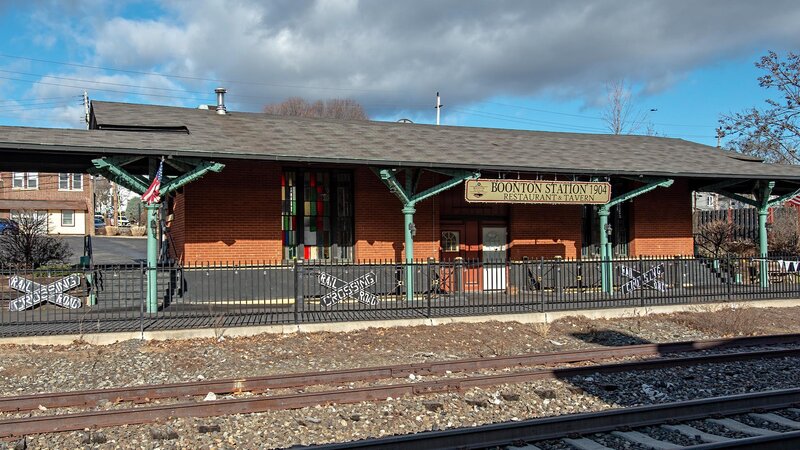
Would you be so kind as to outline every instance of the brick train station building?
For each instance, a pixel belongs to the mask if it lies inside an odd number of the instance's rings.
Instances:
[[[226,167],[182,188],[169,201],[174,256],[183,263],[226,261],[274,261],[298,258],[342,261],[405,260],[406,234],[403,210],[412,196],[433,189],[435,193],[413,204],[413,258],[418,259],[485,258],[485,241],[492,236],[492,258],[598,258],[602,234],[609,236],[611,256],[668,256],[693,254],[691,191],[712,190],[735,194],[758,194],[763,184],[773,182],[769,195],[784,195],[800,188],[800,169],[766,164],[757,159],[682,140],[659,137],[574,134],[372,122],[348,122],[242,113],[100,102],[92,102],[90,135],[101,137],[107,133],[146,137],[134,151],[139,154],[181,156],[213,159]],[[641,193],[611,207],[601,234],[599,214],[604,205],[466,202],[463,180],[476,178],[502,180],[549,180],[610,183],[613,199],[640,189]]]
[[[795,194],[800,185],[800,168],[767,164],[760,160],[692,142],[663,137],[598,135],[282,117],[273,115],[94,101],[90,109],[90,130],[61,130],[7,127],[1,131],[5,170],[22,170],[31,167],[100,173],[135,190],[145,184],[163,159],[165,180],[176,181],[164,198],[172,256],[181,263],[311,260],[354,262],[371,260],[450,259],[596,258],[622,256],[693,255],[691,192],[698,190],[716,192],[762,207]],[[610,186],[609,203],[585,204],[579,201],[550,203],[466,201],[466,180],[595,183]]]

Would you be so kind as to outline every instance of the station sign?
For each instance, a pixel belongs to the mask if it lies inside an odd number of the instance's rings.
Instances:
[[[611,187],[609,182],[585,182],[563,181],[491,179],[477,179],[465,181],[465,199],[469,202],[539,204],[607,204],[611,199]]]

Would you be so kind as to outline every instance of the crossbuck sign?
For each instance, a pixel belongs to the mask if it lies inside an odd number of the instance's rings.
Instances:
[[[320,284],[332,290],[321,298],[320,302],[324,306],[332,306],[347,298],[353,298],[364,304],[371,305],[377,305],[377,296],[365,290],[365,289],[376,284],[376,278],[374,272],[370,272],[357,278],[349,283],[342,280],[334,276],[323,272],[319,272],[318,277]]]
[[[27,294],[9,302],[9,311],[22,311],[44,302],[50,302],[59,306],[72,309],[78,309],[81,305],[81,300],[64,292],[68,291],[80,285],[81,279],[78,274],[72,274],[62,279],[46,285],[41,284],[15,275],[9,279],[9,287],[16,290],[26,293]]]
[[[663,281],[658,280],[664,273],[664,264],[662,263],[642,273],[636,270],[626,266],[621,266],[621,274],[629,279],[620,288],[621,294],[627,294],[643,287],[655,289],[662,292],[666,292],[666,287]]]

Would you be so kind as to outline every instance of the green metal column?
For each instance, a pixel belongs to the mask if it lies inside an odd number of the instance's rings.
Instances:
[[[157,227],[157,213],[159,204],[146,205],[147,217],[146,227],[147,231],[147,293],[146,297],[147,313],[154,313],[158,311],[157,267],[158,257],[158,243],[156,235]]]
[[[766,228],[768,213],[768,206],[758,208],[759,230],[759,245],[760,271],[760,286],[765,288],[769,286],[768,269],[769,271],[767,256],[768,258],[768,249],[767,228]]]
[[[406,301],[410,301],[413,300],[413,277],[414,273],[413,266],[413,257],[414,253],[413,248],[413,241],[412,228],[415,209],[413,205],[408,205],[403,207],[402,211],[404,215],[405,258],[406,265],[405,272]]]
[[[609,245],[609,239],[606,231],[608,223],[608,219],[610,212],[610,208],[605,205],[598,208],[598,213],[600,233],[600,245],[601,267],[601,284],[602,292],[609,294],[613,291],[611,272]]]
[[[757,195],[759,224],[759,239],[760,277],[760,285],[763,289],[769,286],[769,281],[768,272],[769,268],[768,261],[768,242],[767,229],[766,225],[770,204],[769,198],[775,183],[771,182],[764,183],[762,182]]]
[[[610,211],[613,206],[632,199],[660,187],[668,187],[672,185],[674,181],[673,179],[656,179],[640,177],[634,181],[647,183],[646,184],[611,199],[608,203],[603,205],[598,208],[598,213],[600,232],[601,268],[601,284],[602,292],[609,294],[613,293],[613,274],[611,261],[613,252],[611,243],[608,238],[607,231],[608,219]]]
[[[97,173],[123,186],[140,195],[146,191],[158,167],[159,158],[149,157],[148,162],[150,179],[138,175],[134,175],[127,171],[123,166],[142,160],[144,156],[120,156],[118,157],[103,157],[92,160]],[[224,164],[193,158],[161,158],[160,160],[182,172],[179,176],[171,178],[164,176],[161,183],[160,193],[162,198],[189,183],[197,180],[209,172],[219,172],[224,168]],[[147,282],[146,301],[148,314],[158,312],[157,266],[158,262],[158,246],[157,231],[158,223],[157,212],[160,204],[146,205],[147,217],[146,229],[147,233]]]
[[[406,265],[404,280],[406,288],[406,301],[413,300],[414,287],[413,248],[413,222],[416,204],[428,198],[460,184],[465,180],[480,178],[480,172],[456,171],[451,171],[443,169],[428,169],[452,177],[449,179],[420,193],[414,193],[416,186],[410,169],[381,169],[373,168],[373,170],[392,193],[396,195],[403,205],[402,211],[404,218],[405,261]],[[402,186],[395,176],[396,170],[405,170],[405,187]],[[420,176],[417,172],[417,182]]]

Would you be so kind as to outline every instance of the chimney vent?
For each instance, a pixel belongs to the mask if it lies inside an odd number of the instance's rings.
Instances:
[[[226,108],[224,102],[224,96],[227,91],[225,88],[220,87],[215,89],[215,93],[217,94],[217,103],[216,110],[217,114],[221,114],[222,115],[226,114]]]

